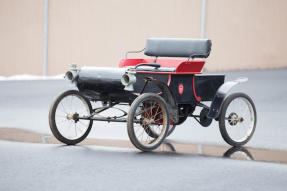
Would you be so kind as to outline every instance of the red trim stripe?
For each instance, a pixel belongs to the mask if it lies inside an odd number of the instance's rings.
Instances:
[[[171,74],[169,74],[167,85],[168,87],[170,85],[171,79]]]
[[[193,92],[195,97],[198,102],[202,101],[201,100],[201,98],[196,95],[195,86],[195,75],[193,75]]]
[[[201,74],[201,72],[160,72],[146,71],[136,71],[136,73],[145,73],[160,74],[173,74],[177,75],[184,74]]]

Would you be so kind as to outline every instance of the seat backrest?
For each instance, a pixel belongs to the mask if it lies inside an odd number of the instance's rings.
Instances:
[[[159,57],[181,57],[202,58],[206,58],[209,56],[211,49],[211,40],[205,39],[200,39],[178,38],[150,38],[148,39],[147,39],[145,48],[144,53],[145,55]]]

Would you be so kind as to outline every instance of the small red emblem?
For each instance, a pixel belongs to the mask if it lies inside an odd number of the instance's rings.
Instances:
[[[184,88],[183,84],[181,82],[178,86],[178,92],[181,96],[183,94]]]

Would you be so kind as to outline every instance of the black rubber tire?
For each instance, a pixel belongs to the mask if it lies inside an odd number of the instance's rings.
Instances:
[[[135,147],[143,151],[151,151],[157,149],[164,140],[168,132],[169,126],[169,117],[167,107],[167,105],[164,99],[160,96],[156,94],[152,93],[144,93],[136,98],[133,102],[129,111],[127,119],[127,129],[130,140]],[[140,143],[137,138],[135,134],[133,123],[134,116],[137,109],[140,104],[144,101],[149,99],[153,99],[159,101],[162,106],[162,108],[160,108],[165,110],[165,113],[166,121],[164,133],[162,137],[160,137],[160,138],[161,139],[156,142],[158,143],[152,146],[146,146]],[[152,137],[158,139],[159,139],[159,137]]]
[[[219,128],[223,139],[230,145],[235,147],[239,147],[244,145],[250,140],[253,135],[256,128],[257,119],[257,115],[255,106],[251,98],[247,95],[243,93],[233,93],[226,98],[223,103],[219,117]],[[254,125],[249,137],[243,141],[239,142],[233,140],[228,134],[226,130],[225,121],[226,121],[225,118],[226,111],[229,105],[234,99],[239,98],[237,97],[242,97],[248,100],[252,107],[254,112]]]
[[[82,136],[77,139],[72,140],[65,137],[60,133],[57,127],[55,120],[55,115],[57,107],[61,100],[67,96],[72,95],[76,95],[82,98],[87,104],[89,108],[90,113],[92,113],[92,107],[90,101],[79,92],[80,91],[74,90],[69,90],[59,95],[55,100],[52,105],[50,109],[49,116],[49,122],[50,128],[54,136],[61,142],[68,145],[74,145],[84,140],[88,135],[92,127],[93,123],[93,122],[91,119],[89,125],[86,131]]]
[[[171,129],[170,127],[166,136],[167,137],[172,134],[176,127],[176,125],[172,125]]]
[[[174,124],[170,127],[166,137],[170,136],[173,132],[175,130],[176,126],[180,125],[185,122],[188,116],[180,116],[178,122],[179,123]],[[151,136],[151,137],[155,138],[159,135],[156,134],[151,130],[145,132]]]
[[[145,129],[145,132],[150,136],[154,138],[157,138],[158,137],[158,133],[157,135],[156,133],[152,131],[153,130],[148,127],[148,129]],[[170,127],[166,136],[167,138],[175,129],[176,125],[172,125],[172,127],[170,124]]]
[[[179,123],[173,124],[170,128],[169,126],[169,130],[166,137],[167,137],[172,134],[176,127],[176,126],[180,125],[185,122],[188,116],[180,116],[178,122]],[[150,129],[151,130],[145,132],[151,136],[151,137],[156,138],[158,135],[155,133]]]

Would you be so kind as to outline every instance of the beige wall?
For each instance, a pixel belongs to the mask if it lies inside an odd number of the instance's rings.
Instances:
[[[117,66],[119,60],[123,57],[125,52],[129,50],[138,50],[144,47],[146,38],[154,36],[161,37],[200,37],[200,17],[201,3],[197,0],[119,0],[100,1],[86,0],[50,0],[49,25],[49,51],[48,61],[49,65],[48,70],[49,74],[55,74],[55,71],[60,72],[64,72],[74,62],[81,66],[84,65],[110,66]]]
[[[119,59],[123,58],[125,51],[144,48],[145,39],[149,37],[185,37],[200,38],[201,12],[201,0],[49,0],[48,61],[48,75],[63,73],[69,68],[72,62],[76,63],[81,66],[85,65],[96,66],[117,66]],[[206,29],[206,37],[213,40],[213,48],[205,69],[211,71],[237,69],[244,69],[267,68],[287,67],[287,53],[287,39],[285,35],[287,31],[287,1],[283,0],[274,1],[270,0],[207,0]],[[43,0],[0,0],[0,75],[7,75],[27,73],[41,75],[43,67],[43,14]]]
[[[207,24],[206,29],[206,36],[213,40],[213,49],[206,68],[211,71],[218,70],[245,69],[261,69],[287,67],[287,36],[287,0],[232,0],[207,0],[207,15],[206,20]]]
[[[19,0],[0,0],[0,75],[7,75],[27,73],[34,74],[42,74],[43,52],[43,2],[39,0],[27,0],[23,1]]]

